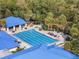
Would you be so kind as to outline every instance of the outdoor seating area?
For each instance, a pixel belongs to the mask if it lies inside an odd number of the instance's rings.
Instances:
[[[64,34],[65,33],[54,31],[49,31],[48,34],[50,35],[58,38],[62,36],[63,38]]]

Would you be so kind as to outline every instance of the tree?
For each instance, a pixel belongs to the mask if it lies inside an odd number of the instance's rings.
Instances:
[[[71,52],[79,55],[79,41],[74,39],[71,41],[66,41],[64,46],[64,50],[65,49]]]
[[[67,20],[65,15],[63,14],[59,16],[58,20],[58,24],[60,28],[64,30],[64,29],[67,25]]]
[[[73,47],[71,43],[71,41],[66,41],[64,47],[65,50],[71,51]]]
[[[77,38],[79,36],[79,32],[78,28],[74,27],[73,26],[70,30],[70,33],[72,37]]]
[[[11,16],[12,15],[12,11],[15,7],[16,3],[16,0],[11,1],[13,0],[7,0],[3,1],[5,0],[0,0],[0,10],[1,18],[8,17],[6,16]]]
[[[77,27],[79,30],[79,15],[76,14],[74,18],[73,22],[76,28]]]
[[[55,20],[52,18],[54,17],[53,13],[49,12],[47,15],[47,17],[45,19],[45,23],[48,27],[48,29],[52,28],[52,25],[55,24]]]

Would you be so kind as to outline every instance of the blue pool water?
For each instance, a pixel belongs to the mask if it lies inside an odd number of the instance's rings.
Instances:
[[[33,29],[26,31],[15,34],[13,34],[17,37],[30,44],[33,46],[36,46],[42,44],[48,44],[58,41],[56,40],[51,38],[45,35],[40,33]]]

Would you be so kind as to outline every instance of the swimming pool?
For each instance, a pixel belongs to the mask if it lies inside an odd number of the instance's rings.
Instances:
[[[32,46],[36,46],[42,44],[50,44],[57,41],[57,40],[51,38],[41,33],[40,33],[33,29],[30,30],[26,31],[25,31],[15,34],[14,35],[19,38],[28,43],[32,45]]]

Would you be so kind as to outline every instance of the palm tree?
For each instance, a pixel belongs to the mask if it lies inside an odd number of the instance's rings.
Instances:
[[[5,27],[6,23],[7,22],[3,19],[1,19],[0,22],[1,27]]]

